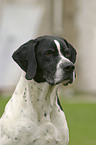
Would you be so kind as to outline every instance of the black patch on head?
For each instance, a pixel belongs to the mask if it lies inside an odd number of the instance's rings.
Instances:
[[[37,67],[37,72],[34,78],[35,81],[38,82],[46,82],[46,81],[50,84],[51,84],[55,83],[53,82],[56,69],[56,68],[58,61],[58,50],[56,48],[55,44],[53,40],[52,41],[50,37],[50,40],[48,36],[48,38],[44,37],[41,39],[40,37],[40,41],[38,37],[38,44],[36,49],[36,53]]]

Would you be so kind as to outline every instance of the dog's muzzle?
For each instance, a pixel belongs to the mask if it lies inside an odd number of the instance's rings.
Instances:
[[[72,63],[65,63],[67,64],[63,64],[62,67],[62,68],[64,72],[64,79],[63,83],[65,86],[69,84],[70,83],[71,84],[72,83],[74,79],[74,75],[73,75],[75,68],[74,64]]]
[[[73,72],[75,68],[74,64],[71,63],[67,63],[63,65],[63,70],[68,73],[72,73]]]

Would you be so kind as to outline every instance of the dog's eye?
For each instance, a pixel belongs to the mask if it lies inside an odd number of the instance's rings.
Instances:
[[[65,56],[68,57],[70,56],[70,51],[68,50],[67,49],[64,53]]]
[[[44,54],[45,56],[49,56],[53,54],[54,51],[50,50],[46,51]]]

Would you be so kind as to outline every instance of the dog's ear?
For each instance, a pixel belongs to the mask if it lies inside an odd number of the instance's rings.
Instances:
[[[67,46],[71,51],[71,60],[74,64],[76,60],[76,57],[77,53],[75,49],[68,41],[64,39],[65,42]]]
[[[26,73],[25,77],[26,77],[27,80],[30,80],[34,78],[36,74],[37,66],[37,64],[35,54],[36,41],[35,40],[31,40],[21,46],[18,48],[20,49],[18,49],[14,52],[12,56],[14,60]]]
[[[77,53],[75,49],[67,40],[63,39],[63,40],[66,44],[69,49],[70,49],[71,53],[70,59],[74,64],[76,60],[76,57]]]

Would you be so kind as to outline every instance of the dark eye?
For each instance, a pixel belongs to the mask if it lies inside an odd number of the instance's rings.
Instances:
[[[49,50],[44,53],[45,56],[49,56],[53,54],[55,52],[51,50]]]
[[[68,57],[70,56],[70,51],[68,50],[67,49],[64,53],[65,56]]]

